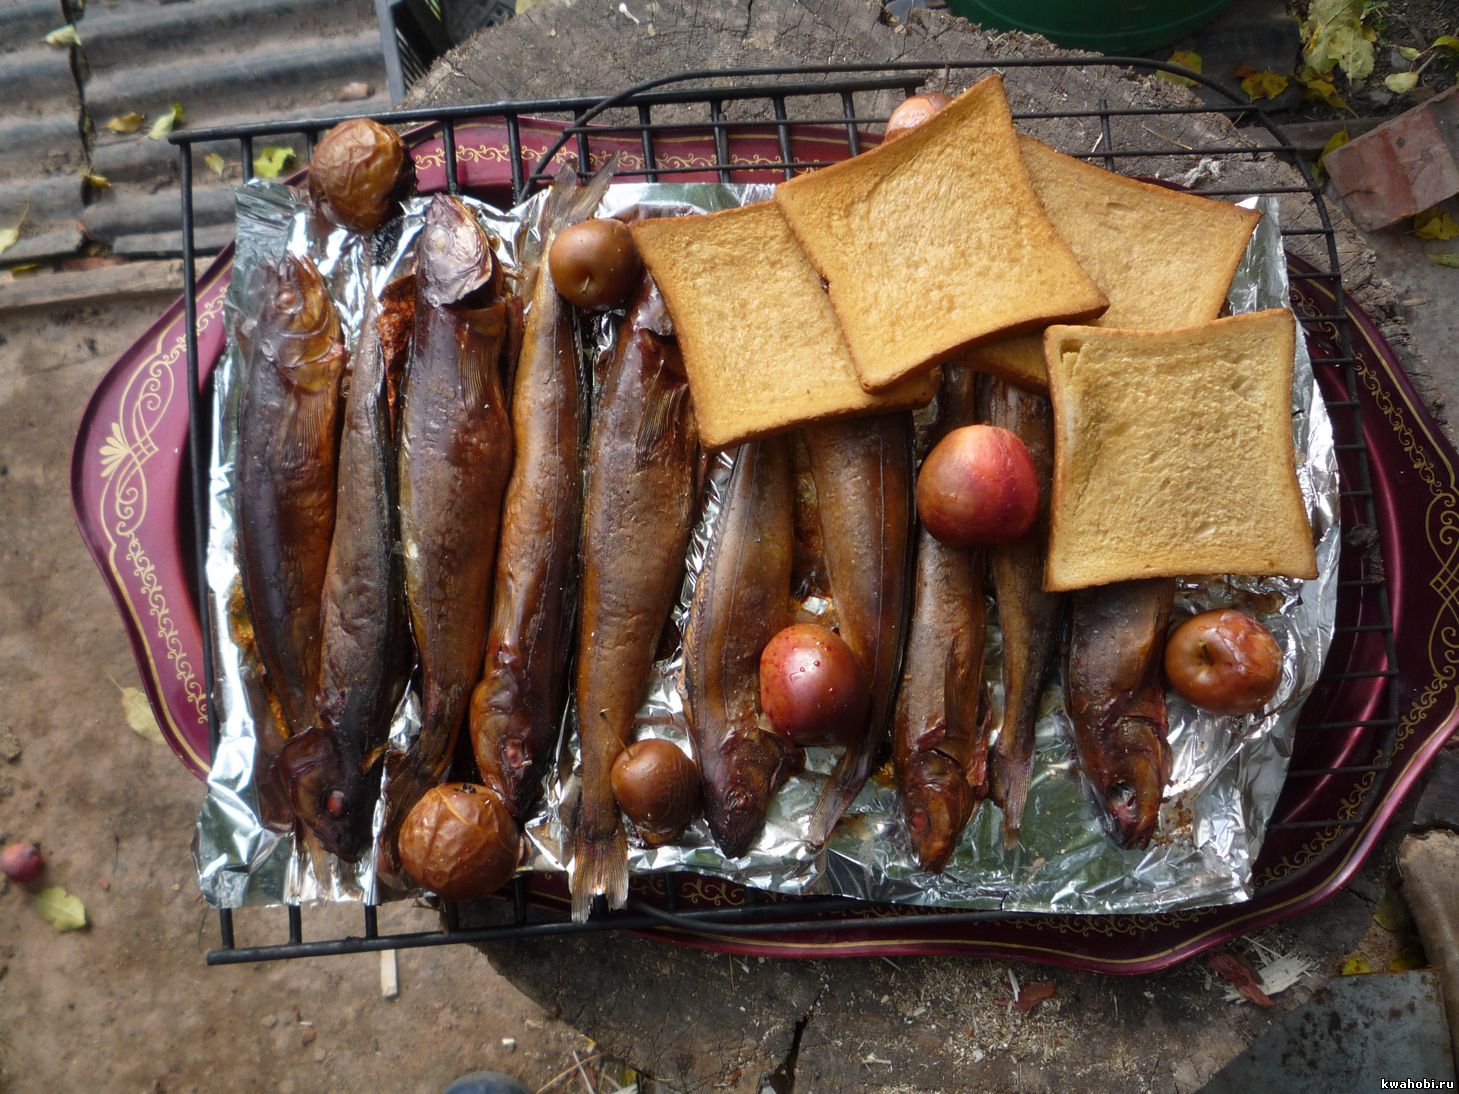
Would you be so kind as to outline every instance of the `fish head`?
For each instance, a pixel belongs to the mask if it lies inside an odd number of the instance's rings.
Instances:
[[[345,361],[339,318],[325,282],[316,265],[307,258],[287,253],[276,267],[265,267],[262,301],[258,315],[251,324],[253,339],[288,377],[291,383],[309,392],[324,390],[338,381]]]
[[[491,238],[468,207],[451,195],[437,194],[427,208],[422,232],[417,272],[420,289],[429,303],[437,307],[459,303],[488,303],[499,295],[502,271],[493,251]]]
[[[1117,842],[1125,848],[1142,848],[1148,845],[1156,827],[1165,786],[1169,778],[1168,748],[1151,733],[1142,734],[1142,746],[1125,751],[1102,792],[1107,813]]]
[[[729,738],[731,744],[723,760],[726,782],[723,794],[707,793],[705,800],[705,813],[716,840],[727,857],[737,858],[747,853],[764,826],[771,799],[782,784],[804,767],[804,751],[786,738],[764,729],[757,718]]]
[[[917,754],[904,768],[899,780],[905,830],[923,869],[935,873],[942,872],[978,802],[960,766],[950,758],[936,751]]]
[[[290,738],[282,747],[276,765],[279,777],[287,789],[296,815],[330,852],[353,861],[369,843],[374,809],[373,779],[355,765],[347,763],[333,737],[320,728],[312,728]]]

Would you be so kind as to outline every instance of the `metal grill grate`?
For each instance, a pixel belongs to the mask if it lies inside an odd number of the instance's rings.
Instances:
[[[1375,535],[1353,537],[1351,529],[1377,529],[1377,514],[1362,421],[1353,345],[1333,226],[1317,184],[1291,144],[1260,110],[1200,76],[1163,63],[1114,57],[1078,59],[1077,67],[1116,66],[1143,72],[1164,71],[1203,83],[1230,99],[1218,106],[1112,107],[1105,102],[1013,114],[1022,123],[1068,118],[1095,125],[1100,138],[1093,149],[1062,149],[1115,170],[1122,161],[1179,162],[1181,170],[1199,160],[1272,153],[1289,161],[1300,173],[1300,184],[1273,186],[1193,186],[1208,196],[1287,195],[1305,216],[1286,216],[1285,238],[1316,237],[1315,262],[1292,261],[1291,280],[1320,286],[1331,304],[1300,316],[1309,339],[1330,349],[1313,357],[1333,424],[1342,478],[1341,513],[1347,536],[1339,563],[1338,628],[1324,671],[1304,710],[1288,780],[1269,828],[1330,830],[1335,837],[1276,885],[1289,886],[1351,848],[1341,835],[1364,824],[1396,750],[1399,695],[1392,617]],[[824,163],[792,158],[792,133],[806,125],[841,127],[853,154],[861,149],[863,128],[887,121],[865,108],[873,97],[885,102],[887,91],[910,94],[947,68],[963,70],[1072,69],[1062,61],[1002,60],[978,62],[696,72],[654,80],[605,99],[581,98],[403,111],[374,116],[386,124],[423,126],[422,136],[442,136],[447,184],[452,193],[462,188],[456,155],[456,125],[468,121],[502,123],[510,144],[513,195],[518,201],[543,184],[552,155],[572,144],[582,164],[588,162],[588,135],[636,138],[643,152],[644,166],[619,176],[655,182],[706,168],[665,163],[655,144],[660,137],[692,131],[713,134],[719,179],[729,182],[742,165],[730,161],[728,135],[743,128],[775,132],[781,156],[767,167],[788,177]],[[362,935],[305,942],[300,907],[287,908],[287,942],[243,947],[235,945],[232,912],[220,909],[221,946],[206,957],[215,964],[664,926],[738,936],[854,930],[864,935],[905,924],[905,915],[868,915],[873,906],[850,898],[771,899],[749,891],[745,906],[707,910],[681,908],[680,875],[667,875],[661,902],[634,900],[620,913],[598,907],[588,923],[578,924],[529,914],[529,885],[519,876],[510,890],[510,921],[505,926],[461,930],[456,906],[443,905],[444,930],[381,935],[374,907],[364,907]],[[294,123],[266,123],[174,133],[170,139],[179,146],[185,259],[190,458],[194,469],[206,468],[208,416],[198,382],[192,200],[192,144],[235,139],[251,175],[253,139],[303,134],[311,151],[317,135],[343,117]],[[1118,144],[1113,121],[1203,114],[1250,120],[1268,137],[1261,143],[1173,147]],[[520,119],[528,116],[562,120],[568,124],[529,177],[523,165]],[[206,474],[195,470],[192,480],[199,585],[204,581]],[[950,927],[1009,917],[1000,912],[916,911]],[[204,673],[212,680],[209,600],[200,586],[197,595],[205,626]],[[725,109],[757,111],[753,123],[729,117]],[[219,728],[210,704],[214,745]],[[671,108],[673,121],[654,118]]]

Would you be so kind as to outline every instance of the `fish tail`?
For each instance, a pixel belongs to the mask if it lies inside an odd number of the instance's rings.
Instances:
[[[995,748],[992,758],[992,781],[995,799],[1003,809],[1003,840],[1005,849],[1011,849],[1020,842],[1020,829],[1032,773],[1032,756],[1010,758]]]
[[[613,830],[607,837],[593,838],[580,831],[576,839],[570,881],[573,921],[581,923],[588,919],[596,895],[606,895],[610,909],[622,908],[626,903],[628,887],[627,841],[622,825],[616,822]]]
[[[585,181],[579,181],[577,165],[565,164],[555,175],[541,214],[539,233],[544,242],[558,231],[591,217],[602,199],[612,179],[620,157],[617,152],[611,158]]]

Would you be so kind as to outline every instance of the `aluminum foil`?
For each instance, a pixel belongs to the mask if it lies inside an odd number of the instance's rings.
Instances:
[[[1176,613],[1237,604],[1261,618],[1283,649],[1282,684],[1268,714],[1258,719],[1221,718],[1195,709],[1172,693],[1169,702],[1173,770],[1156,837],[1146,851],[1122,851],[1105,834],[1078,771],[1057,672],[1045,693],[1036,735],[1037,756],[1019,847],[1003,849],[1000,811],[990,802],[980,807],[942,875],[921,872],[899,825],[895,791],[885,771],[873,776],[824,850],[813,856],[804,847],[809,815],[836,757],[833,749],[810,748],[805,773],[790,780],[773,801],[764,832],[745,857],[727,860],[715,846],[702,819],[673,847],[631,847],[633,873],[689,869],[784,894],[830,893],[928,906],[1000,909],[1012,912],[1135,913],[1240,901],[1249,896],[1252,868],[1284,780],[1300,705],[1316,681],[1333,634],[1339,542],[1337,469],[1332,433],[1302,337],[1296,339],[1292,421],[1300,485],[1316,537],[1319,577],[1311,581],[1230,578],[1181,584]],[[197,831],[202,892],[215,904],[385,897],[367,864],[349,868],[331,856],[303,852],[290,834],[267,830],[258,818],[249,686],[256,673],[225,632],[219,634],[217,667],[224,736]],[[353,337],[367,281],[358,241],[323,229],[281,186],[240,191],[239,246],[229,304],[246,310],[249,267],[287,247],[320,259]],[[576,729],[568,716],[542,809],[526,826],[525,871],[562,871],[570,858],[570,825],[578,795]],[[237,365],[230,349],[219,369],[212,479],[213,527],[208,576],[218,619],[237,576],[231,534],[229,393]],[[1265,214],[1228,293],[1233,313],[1288,305],[1288,288],[1275,199],[1243,201]],[[611,216],[636,207],[709,211],[767,199],[770,186],[639,184],[613,186],[598,212]],[[680,687],[681,649],[655,664],[635,729],[637,736],[666,738],[691,754]],[[672,617],[681,634],[734,457],[730,452],[714,460],[686,560],[683,588]],[[502,240],[503,263],[512,271],[532,260],[536,201],[505,214],[477,207]],[[368,285],[375,292],[409,259],[422,203],[408,209],[396,241],[378,249]],[[985,657],[997,718],[1002,707],[999,630],[989,625]],[[587,353],[610,353],[619,317],[609,315],[584,330]],[[416,697],[408,693],[391,732],[394,747],[405,747],[418,724]]]

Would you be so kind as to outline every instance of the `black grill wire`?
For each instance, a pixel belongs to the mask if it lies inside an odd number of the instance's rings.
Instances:
[[[862,127],[883,125],[887,117],[860,110],[857,99],[897,90],[908,96],[949,69],[982,71],[1112,66],[1144,73],[1167,71],[1218,92],[1226,101],[1200,106],[1112,107],[1107,103],[1014,113],[1015,121],[1066,119],[1098,121],[1101,138],[1094,151],[1064,150],[1116,170],[1120,160],[1277,155],[1300,171],[1301,184],[1239,187],[1197,186],[1207,196],[1300,195],[1321,226],[1282,228],[1284,237],[1321,236],[1327,262],[1289,271],[1292,280],[1324,283],[1334,300],[1331,312],[1300,317],[1307,331],[1336,340],[1340,353],[1314,362],[1318,372],[1337,371],[1344,397],[1327,398],[1342,472],[1342,527],[1378,528],[1369,457],[1364,438],[1352,337],[1332,220],[1308,165],[1260,108],[1194,72],[1138,58],[1086,57],[1074,61],[1019,59],[972,62],[839,65],[690,72],[649,81],[606,98],[587,97],[396,111],[371,116],[387,125],[424,127],[423,136],[442,136],[448,190],[460,192],[455,136],[457,122],[500,122],[508,135],[514,198],[519,201],[544,184],[552,156],[571,143],[581,165],[588,163],[588,135],[638,136],[645,168],[619,171],[621,179],[663,181],[707,168],[664,165],[655,150],[656,135],[711,132],[721,181],[747,166],[729,161],[728,136],[734,130],[777,132],[780,160],[753,168],[779,170],[785,178],[825,163],[793,159],[790,137],[795,126],[840,126],[853,154],[861,149]],[[1395,752],[1399,701],[1397,660],[1388,593],[1376,551],[1344,544],[1339,569],[1339,622],[1321,686],[1339,686],[1347,680],[1379,680],[1380,694],[1371,718],[1301,722],[1296,756],[1323,751],[1322,735],[1345,735],[1342,763],[1293,766],[1269,830],[1314,829],[1327,838],[1302,864],[1273,883],[1286,889],[1315,876],[1333,856],[1348,849],[1373,808]],[[232,909],[219,909],[220,948],[207,953],[209,965],[620,930],[663,928],[737,936],[854,931],[872,935],[906,927],[906,915],[873,914],[878,906],[845,897],[771,898],[747,889],[745,905],[707,910],[680,907],[680,874],[667,874],[662,908],[633,898],[623,911],[610,912],[600,904],[585,924],[530,914],[528,880],[518,876],[509,888],[509,923],[462,930],[456,905],[442,903],[443,930],[381,934],[375,906],[364,906],[362,934],[305,941],[300,906],[287,907],[288,942],[236,946]],[[237,141],[246,178],[253,178],[254,139],[303,135],[311,154],[319,134],[345,117],[176,131],[168,138],[178,147],[183,227],[189,434],[198,603],[204,630],[203,675],[212,682],[212,627],[206,587],[208,396],[199,385],[191,147],[209,141]],[[1214,115],[1255,123],[1269,139],[1254,143],[1171,148],[1117,147],[1111,118]],[[519,122],[525,116],[564,120],[568,126],[526,177]],[[948,928],[1010,917],[999,911],[918,911]],[[727,118],[726,103],[768,106],[771,118],[746,122]],[[219,729],[211,689],[208,702],[212,745],[216,750]],[[676,108],[674,121],[655,120],[657,108]],[[826,113],[827,98],[840,103],[840,113]],[[685,107],[703,114],[685,121]],[[592,122],[613,110],[612,122]]]

